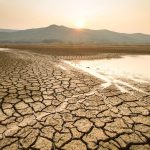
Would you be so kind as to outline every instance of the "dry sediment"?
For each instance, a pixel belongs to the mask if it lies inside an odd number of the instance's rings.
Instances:
[[[100,86],[103,82],[85,74],[71,69],[65,70],[59,67],[59,61],[55,57],[13,50],[14,51],[0,51],[0,131],[0,149],[9,150],[29,150],[27,149],[36,150],[63,149],[70,150],[77,150],[96,149],[103,150],[128,149],[135,150],[139,149],[146,150],[150,150],[150,95],[136,92],[135,94],[131,95],[127,93],[122,93],[113,86],[109,87],[105,89],[101,89]],[[140,86],[148,93],[150,93],[150,84],[141,84]]]

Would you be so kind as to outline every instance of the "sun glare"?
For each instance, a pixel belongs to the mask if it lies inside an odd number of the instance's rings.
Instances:
[[[79,20],[75,22],[75,24],[76,28],[81,29],[85,27],[85,22],[83,20]]]

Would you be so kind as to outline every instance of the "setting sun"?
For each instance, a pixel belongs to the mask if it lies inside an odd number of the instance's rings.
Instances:
[[[79,20],[75,22],[75,24],[76,28],[80,29],[85,27],[85,21],[83,20]]]

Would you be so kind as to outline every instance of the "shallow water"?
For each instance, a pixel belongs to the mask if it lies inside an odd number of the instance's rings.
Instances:
[[[86,60],[76,61],[75,63],[79,65],[80,66],[91,69],[96,72],[104,73],[106,74],[118,76],[130,77],[132,76],[144,78],[149,78],[150,80],[150,55],[133,55],[131,56],[125,56],[121,58],[110,59],[98,60]]]
[[[128,80],[140,83],[150,83],[150,55],[129,55],[121,58],[94,60],[89,60],[69,61],[65,61],[65,63],[66,63],[77,69],[81,70],[94,76],[104,81],[105,82],[102,86],[105,88],[111,86],[111,85],[115,85],[120,91],[124,92],[128,92],[128,88],[138,91],[143,92],[145,92],[135,87],[128,82],[126,82],[122,79],[128,79]]]
[[[0,51],[7,51],[11,49],[5,48],[0,48]]]

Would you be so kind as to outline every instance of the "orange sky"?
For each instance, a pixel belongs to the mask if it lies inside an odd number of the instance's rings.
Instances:
[[[70,27],[80,27],[95,29],[107,29],[120,32],[132,33],[139,32],[146,33],[150,34],[150,0],[0,0],[0,28],[8,28],[19,29],[34,28],[39,27],[48,26],[52,24],[64,25]]]

